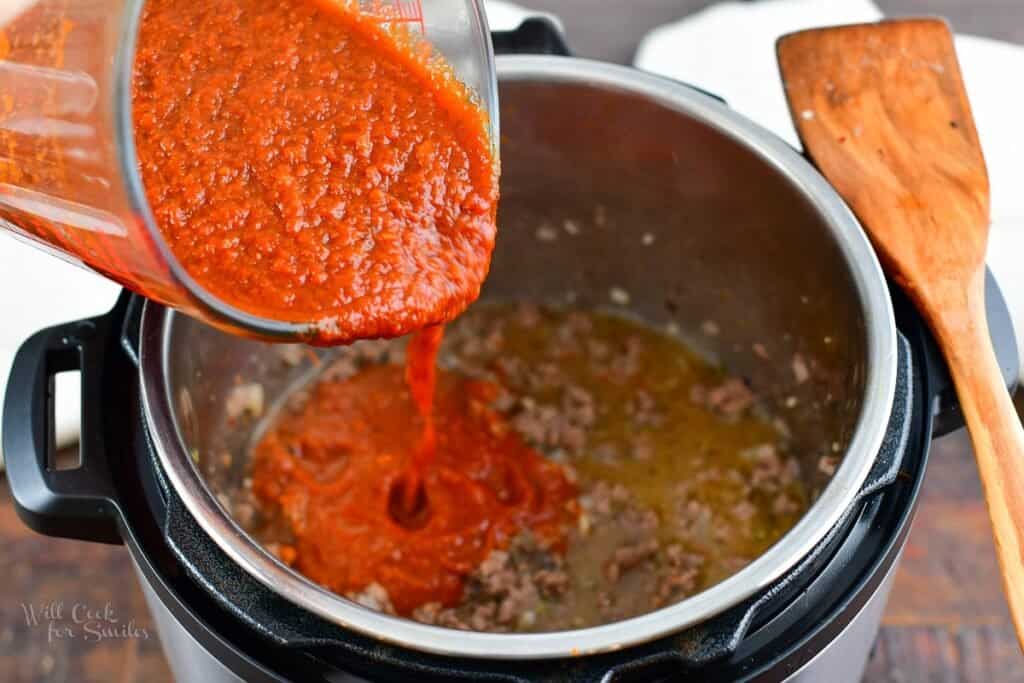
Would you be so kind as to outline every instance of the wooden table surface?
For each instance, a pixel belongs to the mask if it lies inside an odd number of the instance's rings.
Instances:
[[[871,683],[963,682],[968,683],[1024,683],[1024,661],[1017,646],[1003,600],[981,491],[967,437],[961,432],[936,441],[920,505],[865,680]],[[37,681],[77,683],[162,683],[171,679],[124,548],[44,538],[27,531],[14,514],[6,486],[0,488],[0,683]],[[651,28],[711,4],[701,0],[521,0],[524,4],[558,13],[565,21],[572,45],[581,55],[628,63],[641,36]],[[948,16],[957,30],[1024,43],[1024,0],[879,0],[878,4],[890,14],[924,13]],[[65,620],[76,604],[95,610],[109,604],[113,614],[95,617],[124,631],[130,621],[137,637],[144,629],[149,637],[60,638],[61,633],[48,631],[46,618],[25,609],[62,602]]]

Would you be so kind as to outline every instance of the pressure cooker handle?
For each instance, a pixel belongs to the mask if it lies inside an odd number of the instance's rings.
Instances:
[[[863,500],[892,484],[898,479],[912,430],[911,423],[919,397],[914,397],[913,366],[911,346],[907,338],[901,333],[897,333],[897,374],[894,392],[894,398],[885,433],[876,455],[874,464],[861,486],[857,500]]]
[[[537,16],[524,20],[516,29],[505,31],[495,31],[491,33],[495,54],[532,54],[566,56],[571,56],[570,51],[563,32],[550,17]]]
[[[37,332],[24,343],[17,353],[9,377],[3,414],[3,451],[6,462],[7,476],[17,512],[27,526],[44,535],[116,544],[122,542],[117,521],[119,513],[103,441],[103,403],[102,382],[107,340],[124,304],[124,297],[110,314],[60,325]],[[67,371],[79,371],[81,380],[81,428],[79,465],[69,469],[57,469],[54,424],[55,375]]]

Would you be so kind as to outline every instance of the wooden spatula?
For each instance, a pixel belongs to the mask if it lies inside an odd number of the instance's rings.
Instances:
[[[792,115],[807,153],[849,204],[869,234],[890,276],[908,292],[932,329],[946,357],[972,439],[991,520],[1006,593],[1019,640],[1024,645],[1024,432],[1004,385],[988,332],[984,302],[984,263],[989,223],[989,187],[985,164],[948,26],[937,19],[914,19],[805,31],[783,37],[777,45],[778,57]]]

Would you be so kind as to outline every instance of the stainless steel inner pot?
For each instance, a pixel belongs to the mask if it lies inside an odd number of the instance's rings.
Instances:
[[[163,468],[188,509],[214,541],[248,573],[292,602],[328,620],[376,638],[424,651],[480,658],[544,658],[605,651],[640,643],[700,622],[765,588],[810,551],[848,508],[875,459],[891,409],[896,374],[895,326],[886,284],[872,249],[849,210],[806,160],[774,136],[709,97],[673,82],[632,69],[578,59],[516,56],[499,58],[503,172],[498,244],[483,299],[515,299],[590,307],[613,307],[608,294],[613,287],[629,292],[628,312],[656,326],[669,327],[748,379],[786,417],[803,458],[803,477],[819,495],[806,516],[772,548],[734,576],[675,605],[636,618],[599,627],[554,633],[509,635],[456,632],[373,612],[315,585],[268,554],[234,522],[224,504],[243,479],[255,421],[232,424],[227,415],[228,397],[239,383],[260,383],[268,406],[310,372],[310,362],[287,363],[281,348],[231,337],[159,306],[147,304],[141,330],[141,390],[149,427]],[[541,223],[562,227],[567,219],[579,227],[579,235],[539,241],[535,234]],[[817,366],[813,380],[797,385],[790,363],[795,351]],[[844,455],[830,480],[817,466],[819,457],[835,450]],[[711,319],[721,329],[716,337],[700,333],[701,324]],[[770,362],[751,351],[755,343],[766,347]]]

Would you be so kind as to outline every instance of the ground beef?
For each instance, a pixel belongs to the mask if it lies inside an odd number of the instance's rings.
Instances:
[[[799,465],[794,457],[780,454],[774,444],[763,444],[746,451],[741,454],[752,461],[754,465],[750,481],[753,488],[767,493],[774,494],[795,481],[799,476]]]
[[[628,416],[630,416],[634,424],[639,427],[652,427],[656,428],[664,425],[664,415],[659,409],[653,397],[646,391],[640,389],[635,392],[632,398],[626,405],[626,411]]]
[[[553,405],[538,404],[530,400],[522,400],[519,405],[520,410],[512,419],[512,426],[532,445],[548,451],[560,451],[577,454],[586,445],[586,426]]]
[[[613,511],[613,502],[621,502],[629,497],[628,490],[620,484],[614,486],[603,480],[598,480],[589,491],[580,497],[580,504],[583,510],[597,516],[610,516]]]
[[[654,456],[654,449],[647,439],[640,435],[634,443],[631,452],[631,456],[638,461],[650,461]]]
[[[570,580],[568,573],[561,569],[543,569],[538,571],[534,575],[534,582],[540,591],[541,595],[548,598],[556,598],[562,596],[566,591],[569,586]]]
[[[578,340],[578,336],[590,333],[593,329],[593,322],[591,316],[585,313],[578,311],[572,311],[566,315],[564,324],[560,327],[560,333],[574,341]]]
[[[351,600],[365,607],[390,614],[395,613],[386,589],[378,583],[374,582],[365,587],[363,590],[357,593],[350,593],[345,596]]]
[[[570,385],[564,388],[561,403],[561,408],[567,419],[583,428],[589,428],[593,426],[597,416],[594,400],[590,393],[578,386]]]
[[[513,426],[529,443],[536,445],[547,445],[547,436],[549,432],[549,425],[556,415],[555,409],[550,406],[539,406],[532,400],[522,400],[519,405],[520,410],[513,419]]]
[[[566,315],[560,325],[556,327],[548,342],[548,351],[549,355],[560,362],[575,356],[586,350],[587,341],[591,334],[593,327],[593,323],[589,316],[578,312],[571,312]]]
[[[609,368],[609,379],[618,384],[624,384],[635,377],[640,368],[640,362],[644,349],[644,341],[638,337],[632,336],[626,339],[622,349],[613,358]]]
[[[818,463],[818,470],[824,474],[831,476],[835,473],[839,460],[839,456],[829,455],[824,455],[819,458]]]
[[[791,515],[799,511],[801,506],[789,496],[783,494],[776,497],[773,502],[772,509],[775,514],[780,516]]]
[[[758,509],[748,500],[742,500],[732,508],[732,514],[735,519],[741,522],[746,522],[752,519]]]
[[[696,384],[691,387],[690,394],[690,399],[693,403],[706,408],[721,416],[728,418],[734,418],[741,415],[754,404],[755,396],[748,386],[740,378],[728,378],[715,387],[709,388],[701,384]]]
[[[597,416],[593,399],[589,393],[579,387],[569,385],[563,389],[561,399],[558,406],[537,403],[531,399],[523,399],[518,404],[518,410],[513,417],[512,425],[527,441],[533,445],[549,451],[558,450],[571,454],[578,454],[586,446],[588,430],[593,426]]]
[[[616,584],[624,573],[636,567],[645,561],[652,559],[659,551],[660,545],[658,541],[652,538],[618,548],[614,551],[610,560],[605,564],[604,571],[607,582]]]
[[[564,377],[558,365],[554,363],[541,363],[531,370],[528,375],[530,387],[535,391],[539,391],[558,386],[564,383]]]
[[[508,413],[516,406],[518,402],[515,396],[510,392],[502,388],[492,402],[491,407],[495,410],[501,413]]]
[[[714,515],[710,506],[696,499],[681,501],[677,507],[677,522],[680,532],[679,537],[704,545],[714,536]]]
[[[257,513],[257,509],[253,503],[246,501],[240,501],[235,503],[232,510],[232,514],[237,523],[244,527],[250,527],[256,518]]]
[[[608,343],[594,339],[589,339],[586,343],[586,348],[590,358],[596,361],[602,362],[607,360],[611,353],[611,348]]]
[[[690,594],[695,590],[701,569],[705,562],[702,556],[686,552],[681,545],[674,544],[667,547],[662,554],[663,564],[659,573],[657,587],[652,603],[652,607],[657,608],[662,607],[677,601]]]
[[[527,534],[514,540],[509,550],[494,550],[471,576],[467,584],[463,603],[458,606],[445,608],[435,603],[421,606],[412,615],[415,620],[456,629],[495,632],[504,632],[529,629],[536,620],[536,614],[543,599],[556,599],[564,594],[570,582],[569,577],[562,568],[560,556],[542,548]]]
[[[498,327],[485,333],[482,330],[480,335],[467,335],[462,341],[459,350],[459,355],[464,359],[473,359],[485,355],[493,355],[501,352],[504,340],[504,336],[502,328]]]
[[[386,340],[362,340],[346,347],[339,347],[332,355],[327,365],[322,371],[320,376],[323,381],[338,381],[346,379],[352,376],[362,368],[367,366],[386,362],[399,363],[404,362],[404,345]]]
[[[237,420],[244,415],[253,418],[259,418],[264,412],[264,390],[262,384],[256,383],[247,383],[234,386],[227,397],[225,407],[226,414],[229,420]]]
[[[434,625],[439,625],[439,618],[444,609],[440,602],[431,602],[420,606],[413,611],[412,618],[416,621],[427,624]]]
[[[541,320],[541,316],[539,308],[535,305],[523,302],[518,304],[516,308],[515,319],[518,324],[527,327],[534,327],[539,324]]]
[[[520,357],[508,355],[499,357],[494,364],[498,374],[499,378],[507,383],[517,385],[522,385],[527,383],[527,376],[528,368]]]

